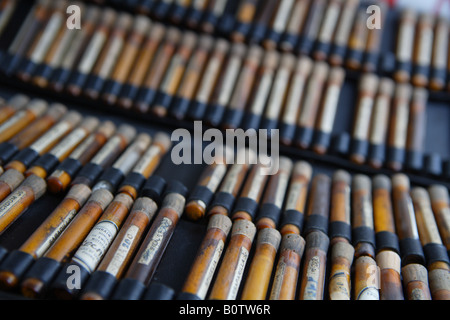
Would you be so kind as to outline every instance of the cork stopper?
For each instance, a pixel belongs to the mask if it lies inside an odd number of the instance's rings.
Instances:
[[[64,0],[60,0],[58,1],[53,1],[52,6],[53,4],[53,9],[56,11],[62,12],[62,11],[66,12],[65,11],[68,6],[68,1]]]
[[[412,90],[413,92],[412,86],[408,83],[398,83],[395,90],[395,98],[401,100],[409,100],[412,94]]]
[[[302,256],[304,252],[306,242],[303,237],[297,234],[286,234],[283,238],[281,244],[281,250],[286,250],[293,251],[299,255]]]
[[[230,218],[229,217],[224,215],[217,214],[212,216],[211,217],[208,223],[208,229],[219,229],[227,235],[228,235],[230,231],[232,226],[232,222]]]
[[[355,249],[352,245],[346,242],[340,241],[341,242],[336,242],[333,246],[333,248],[331,254],[331,259],[339,258],[343,258],[352,263],[354,256]]]
[[[377,176],[373,177],[372,182],[373,189],[381,189],[388,190],[390,193],[391,189],[391,182],[389,178],[387,176],[383,175],[375,175]]]
[[[82,118],[82,116],[79,112],[75,111],[69,111],[66,115],[65,114],[61,120],[62,121],[68,122],[72,127],[73,127],[77,125],[81,122]]]
[[[137,133],[135,128],[127,124],[123,124],[121,125],[120,125],[116,133],[122,136],[125,140],[127,144],[132,140],[133,140]]]
[[[285,156],[280,156],[279,159],[279,165],[280,169],[281,169],[285,172],[291,172],[293,167],[293,161],[289,158]]]
[[[39,0],[37,4],[40,6],[47,7],[49,7],[52,2],[53,1],[47,0]]]
[[[416,264],[412,263],[405,266],[401,269],[401,272],[405,282],[408,283],[414,281],[419,281],[424,283],[428,286],[428,274],[427,270],[424,266],[420,264]]]
[[[220,53],[225,53],[229,51],[230,47],[230,43],[224,39],[223,39],[220,38],[216,40],[215,45],[215,51],[222,52]]]
[[[151,199],[147,197],[139,197],[141,198],[137,198],[132,207],[131,211],[137,211],[145,213],[148,217],[150,221],[151,220],[156,212],[158,208],[157,204]]]
[[[101,12],[99,7],[94,5],[88,5],[86,10],[84,11],[85,13],[84,17],[85,21],[85,22],[92,23],[98,20]]]
[[[311,179],[313,171],[312,167],[308,162],[304,161],[297,161],[294,166],[293,173],[296,175],[300,175],[305,177],[308,181]]]
[[[241,43],[233,43],[231,47],[231,55],[236,56],[240,58],[243,58],[247,50],[247,46]]]
[[[120,12],[118,15],[117,20],[116,18],[115,28],[126,31],[128,31],[131,27],[133,23],[133,17],[131,14],[124,12]]]
[[[149,134],[145,133],[139,133],[133,142],[133,145],[137,148],[143,151],[149,146],[152,140],[151,136]]]
[[[89,202],[92,201],[97,203],[101,206],[102,210],[106,210],[104,209],[110,204],[113,199],[113,196],[111,192],[105,189],[99,189],[94,191],[93,192],[89,198]]]
[[[430,288],[432,291],[432,295],[437,296],[438,296],[440,291],[442,292],[443,298],[439,299],[440,298],[436,298],[432,297],[436,300],[448,300],[448,294],[450,286],[450,280],[449,271],[445,269],[435,269],[430,271],[429,272],[428,276],[429,278]]]
[[[151,25],[151,21],[147,16],[141,15],[137,15],[134,19],[133,27],[132,27],[135,32],[141,34],[145,34],[150,29]]]
[[[333,176],[332,180],[336,182],[342,182],[346,184],[350,185],[352,178],[348,171],[342,170],[337,170],[333,175]]]
[[[39,199],[39,198],[45,194],[47,186],[46,181],[40,177],[39,177],[35,175],[31,175],[25,179],[20,186],[29,187],[33,190],[35,200]]]
[[[365,175],[359,174],[354,176],[353,181],[352,188],[355,190],[371,190],[371,181],[369,177]]]
[[[208,51],[210,51],[213,46],[214,42],[214,38],[212,36],[204,34],[202,34],[199,38],[198,46],[202,49]]]
[[[314,63],[313,64],[313,60],[306,56],[302,56],[297,60],[296,71],[307,75],[311,73]]]
[[[429,93],[427,89],[419,87],[414,87],[412,94],[412,99],[413,103],[417,103],[422,105],[426,105],[428,101]]]
[[[340,84],[344,82],[345,77],[346,73],[344,69],[341,67],[333,67],[330,69],[329,78],[329,82],[334,83],[336,83]]]
[[[430,195],[430,197],[432,202],[440,202],[449,203],[449,195],[448,191],[446,187],[442,185],[431,185],[428,190]]]
[[[16,110],[18,110],[22,109],[28,104],[30,100],[29,97],[23,94],[16,94],[8,100],[7,105],[11,106],[12,107]]]
[[[22,182],[25,178],[23,174],[20,172],[14,169],[9,169],[0,176],[0,182],[8,185],[11,191],[15,190]]]
[[[422,202],[422,201],[425,202],[426,205],[430,205],[430,199],[428,193],[425,188],[419,187],[413,187],[411,191],[411,196],[412,198]]]
[[[330,69],[328,64],[325,62],[320,61],[315,63],[312,70],[312,75],[318,79],[322,80],[326,78],[328,76],[329,70]]]
[[[320,231],[311,231],[306,237],[306,248],[318,248],[324,251],[328,251],[329,242],[329,238],[327,235]]]
[[[277,250],[278,250],[281,240],[281,235],[279,231],[275,229],[269,228],[264,228],[258,232],[257,243],[258,244],[268,244],[272,246]]]
[[[369,73],[371,74],[365,74],[361,77],[360,82],[360,86],[359,90],[363,92],[367,93],[373,96],[376,92],[379,84],[379,78],[377,75],[373,74]]]
[[[162,205],[162,207],[169,208],[175,211],[175,212],[180,218],[183,213],[186,200],[184,196],[184,195],[178,193],[172,192],[165,195]]]
[[[181,38],[182,34],[181,34],[180,30],[174,27],[169,27],[167,30],[166,37],[167,41],[171,42],[172,43],[177,44]]]
[[[431,14],[427,12],[421,12],[419,16],[418,17],[418,22],[419,24],[428,25],[434,25],[434,21],[435,21],[434,15]]]
[[[162,39],[166,31],[166,29],[161,23],[157,22],[152,22],[150,30],[150,38],[158,41]]]
[[[111,121],[107,120],[107,121],[102,122],[98,128],[97,131],[102,134],[107,138],[109,138],[115,133],[116,129],[116,128],[115,124]]]
[[[102,11],[101,24],[106,26],[109,27],[111,26],[116,19],[117,18],[117,14],[115,10],[111,9],[112,8],[105,7]]]
[[[280,60],[280,54],[277,52],[273,50],[269,51],[266,51],[263,62],[262,66],[268,69],[273,69],[277,68],[278,65]]]
[[[289,70],[291,70],[294,68],[296,61],[296,56],[291,53],[283,53],[281,56],[281,65],[280,63],[281,68],[285,68]]]
[[[47,103],[45,101],[38,99],[34,99],[30,101],[27,107],[27,109],[34,113],[36,117],[39,117],[47,111],[48,107]]]
[[[122,204],[129,210],[130,210],[132,206],[134,201],[132,197],[125,193],[119,193],[114,197],[113,202],[118,202]]]
[[[91,194],[91,190],[87,185],[81,184],[77,184],[72,186],[68,193],[66,197],[74,200],[77,201],[80,206],[80,207],[84,205]]]
[[[91,116],[86,116],[88,117],[84,118],[80,126],[80,127],[84,128],[87,132],[91,132],[95,130],[98,126],[100,122],[98,118]]]
[[[418,17],[418,13],[414,10],[409,8],[406,8],[402,10],[401,15],[401,20],[407,20],[412,23],[415,23]]]
[[[259,64],[263,56],[264,52],[264,51],[260,46],[254,45],[250,45],[250,46],[247,53],[246,60],[252,61],[254,63]]]
[[[158,145],[162,148],[162,152],[165,153],[171,148],[172,144],[172,142],[168,134],[167,134],[163,132],[159,132],[154,135],[153,144],[157,144]]]
[[[380,78],[379,89],[379,94],[384,95],[391,97],[393,96],[395,88],[395,83],[392,79],[384,77],[381,80]]]
[[[392,185],[394,188],[398,187],[402,187],[409,190],[410,186],[410,181],[408,177],[404,174],[395,174],[392,178]]]
[[[198,40],[198,36],[194,32],[190,31],[187,31],[183,33],[182,40],[182,46],[187,46],[185,47],[193,49],[196,45]]]
[[[392,269],[396,271],[396,272],[400,274],[401,270],[401,259],[399,255],[396,252],[388,250],[383,250],[377,254],[376,259],[377,265],[379,266],[381,270],[386,269]]]
[[[233,224],[231,236],[237,235],[241,235],[245,236],[251,240],[252,242],[256,233],[256,228],[253,222],[247,220],[239,219],[241,220],[236,220]]]
[[[68,111],[67,107],[59,103],[52,103],[49,107],[48,112],[47,110],[47,115],[53,118],[54,119],[59,119],[63,117]]]

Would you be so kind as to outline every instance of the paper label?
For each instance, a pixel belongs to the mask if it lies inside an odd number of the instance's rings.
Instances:
[[[307,267],[306,276],[306,281],[305,290],[303,296],[303,300],[316,300],[319,289],[318,287],[319,283],[320,271],[320,259],[318,256],[314,256],[309,262]]]
[[[94,64],[95,63],[100,52],[106,40],[106,35],[102,32],[97,32],[92,39],[87,48],[78,68],[79,72],[86,74],[90,73]]]
[[[198,291],[198,295],[203,301],[205,298],[208,290],[221,256],[223,251],[224,246],[224,242],[220,239],[217,245],[214,249],[214,252],[209,264],[206,269],[204,278],[203,278]]]
[[[65,229],[68,224],[72,221],[73,217],[77,214],[77,210],[73,209],[64,217],[60,220],[58,225],[52,229],[52,232],[48,234],[45,240],[39,247],[36,251],[36,255],[39,257],[43,255]]]
[[[39,154],[51,144],[54,140],[58,139],[66,132],[70,129],[70,124],[66,121],[59,123],[38,140],[29,147]]]
[[[227,106],[238,74],[241,63],[240,59],[236,57],[233,57],[227,67],[227,71],[225,77],[218,99],[218,103],[223,106]]]
[[[1,203],[0,208],[0,218],[1,218],[7,214],[12,208],[26,196],[26,192],[21,190],[18,190],[18,191],[11,194]]]
[[[230,287],[230,291],[228,293],[226,300],[235,300],[238,292],[245,267],[249,255],[249,251],[245,248],[241,246],[240,250],[237,263],[235,272],[232,279]]]
[[[272,289],[270,297],[270,300],[278,300],[279,298],[287,266],[284,260],[284,257],[281,257],[281,258],[277,266],[277,267],[273,282]]]
[[[369,129],[372,110],[373,104],[373,98],[365,96],[361,99],[357,116],[354,130],[353,135],[354,138],[360,140],[367,140],[367,136]]]
[[[105,161],[108,156],[110,156],[111,152],[117,148],[119,148],[121,142],[121,138],[118,136],[113,136],[104,146],[94,157],[91,161],[92,163],[100,165]]]
[[[162,244],[164,238],[169,229],[172,224],[172,221],[165,217],[161,221],[161,223],[156,230],[154,234],[140,258],[138,263],[148,265],[152,262],[157,252],[160,248]]]
[[[102,221],[97,224],[90,232],[77,251],[74,256],[73,260],[83,265],[89,272],[93,272],[104,255],[109,247],[115,236],[118,230],[116,224],[111,221]]]
[[[51,154],[53,154],[56,158],[60,158],[64,155],[77,144],[86,136],[87,132],[82,128],[78,128],[75,130],[62,141],[56,147],[51,150]]]
[[[132,244],[136,240],[136,236],[139,230],[138,226],[132,225],[127,230],[114,255],[105,271],[115,276],[117,275],[119,271],[131,249]]]

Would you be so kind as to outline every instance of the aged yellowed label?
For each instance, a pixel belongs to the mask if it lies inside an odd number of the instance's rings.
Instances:
[[[320,268],[320,259],[317,255],[311,258],[308,264],[306,274],[306,281],[305,290],[303,296],[303,300],[317,300],[317,295],[319,291],[318,284],[319,286]]]
[[[232,279],[230,287],[230,291],[228,293],[226,300],[235,300],[238,292],[241,281],[244,271],[249,254],[249,252],[246,248],[242,247],[241,246],[235,272]]]
[[[202,300],[205,299],[208,290],[221,256],[223,251],[224,246],[224,242],[220,239],[217,245],[214,249],[214,252],[209,264],[206,269],[204,278],[203,278],[201,283],[197,294]]]
[[[157,252],[161,247],[164,238],[169,229],[172,224],[171,220],[165,217],[161,221],[160,226],[156,230],[154,234],[140,258],[138,263],[148,265],[152,262]]]
[[[54,242],[65,229],[68,224],[70,223],[77,212],[77,210],[73,209],[64,217],[60,220],[58,225],[53,229],[52,228],[52,232],[48,234],[46,239],[45,240],[39,247],[36,251],[37,256],[42,256],[47,250]]]
[[[0,218],[4,216],[19,202],[26,196],[26,192],[21,190],[18,190],[18,191],[11,194],[3,201],[0,207]]]
[[[117,275],[130,250],[132,245],[136,238],[139,229],[136,225],[131,225],[127,230],[122,240],[108,266],[105,271],[115,276]]]

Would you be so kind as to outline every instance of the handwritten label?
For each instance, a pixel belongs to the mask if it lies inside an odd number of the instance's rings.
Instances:
[[[320,273],[320,258],[317,256],[315,256],[309,261],[306,274],[307,282],[306,280],[305,290],[303,295],[303,299],[306,300],[316,300],[319,289],[318,288]]]
[[[119,273],[121,267],[131,249],[133,243],[136,239],[136,236],[139,230],[138,226],[132,225],[127,230],[114,255],[105,271],[115,276]]]
[[[165,217],[164,217],[161,222],[160,226],[156,230],[139,260],[138,263],[148,265],[152,262],[157,252],[160,248],[162,244],[164,238],[169,229],[172,224],[171,220]]]
[[[0,207],[0,218],[4,216],[20,201],[26,196],[26,192],[20,190],[12,194],[4,200]]]
[[[72,259],[80,263],[91,273],[95,269],[111,243],[115,236],[119,228],[111,221],[102,221],[97,224],[91,231],[77,251]]]
[[[231,280],[230,290],[227,296],[227,300],[235,300],[237,295],[246,264],[249,255],[249,251],[245,248],[241,247],[239,254],[235,273],[234,273],[232,281]]]

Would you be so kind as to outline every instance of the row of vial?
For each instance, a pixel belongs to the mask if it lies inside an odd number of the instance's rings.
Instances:
[[[20,248],[9,253],[0,264],[0,282],[3,288],[21,288],[21,292],[28,297],[40,297],[51,292],[54,297],[92,299],[139,299],[143,297],[155,297],[155,291],[162,286],[152,286],[153,276],[182,214],[193,220],[208,219],[208,227],[178,299],[265,299],[269,294],[271,299],[369,299],[448,299],[449,206],[447,188],[437,185],[426,189],[418,187],[410,188],[408,177],[404,175],[367,177],[338,170],[331,177],[320,173],[313,176],[313,168],[304,161],[295,162],[285,157],[280,157],[280,170],[273,176],[264,175],[264,164],[239,163],[228,165],[226,160],[220,159],[205,168],[195,188],[188,193],[186,187],[176,181],[166,184],[164,178],[152,175],[161,157],[170,146],[167,136],[156,135],[153,142],[144,134],[136,135],[129,126],[123,125],[104,144],[90,162],[86,161],[72,182],[63,200]],[[44,194],[53,174],[45,181],[41,175],[51,172],[39,160],[56,158],[56,152],[44,153],[28,166],[23,160],[30,151],[20,151],[3,165],[2,190],[10,188],[0,205],[2,224],[5,228],[38,198]],[[75,128],[57,145],[54,141],[60,124],[77,117],[69,111],[70,116],[62,119],[49,130],[28,148],[35,152],[36,145],[53,145],[52,151],[73,146]],[[81,269],[81,289],[68,286],[67,281],[74,267]],[[67,173],[73,166],[66,164],[65,169],[55,170]],[[11,175],[20,182],[12,187]],[[21,168],[26,168],[20,184]],[[274,271],[272,286],[269,281]],[[17,95],[16,100],[25,99]]]
[[[23,80],[60,92],[64,89],[74,95],[85,95],[92,99],[139,113],[151,113],[160,117],[202,120],[213,126],[228,129],[280,129],[280,143],[316,151],[321,154],[327,153],[334,134],[333,130],[346,73],[342,67],[330,67],[326,62],[316,62],[305,56],[296,57],[290,53],[283,54],[252,45],[234,44],[222,39],[215,40],[209,36],[198,36],[189,31],[183,32],[171,27],[165,27],[142,16],[134,18],[124,13],[119,14],[107,8],[101,13],[98,8],[89,7],[84,22],[88,27],[75,31],[62,26],[58,33],[53,24],[35,37],[29,37],[32,24],[25,23],[10,48],[10,54],[21,44],[25,49],[25,34],[30,48],[25,56],[8,54],[4,56],[4,68],[16,68],[16,75]],[[406,168],[421,172],[424,166],[424,138],[426,134],[426,108],[428,100],[428,90],[405,83],[395,84],[394,80],[369,73],[361,75],[353,128],[351,133],[352,143],[344,152],[356,163],[367,163],[377,168],[384,165],[395,170]],[[29,18],[34,18],[32,9]],[[102,17],[98,23],[98,14]]]
[[[428,87],[434,91],[448,90],[448,74],[450,69],[449,48],[449,23],[446,17],[436,17],[430,13],[420,13],[411,9],[396,12],[393,21],[387,21],[391,9],[385,1],[336,0],[329,1],[295,0],[265,1],[183,1],[104,1],[97,0],[92,2],[117,5],[154,18],[207,33],[219,34],[235,42],[243,42],[262,45],[265,49],[278,49],[282,51],[309,56],[317,61],[327,61],[334,66],[343,66],[352,70],[368,72],[387,71],[399,82],[411,81],[414,86]],[[395,26],[397,35],[391,48],[384,44],[391,26]],[[386,46],[393,55],[386,59],[386,53],[382,51]]]

